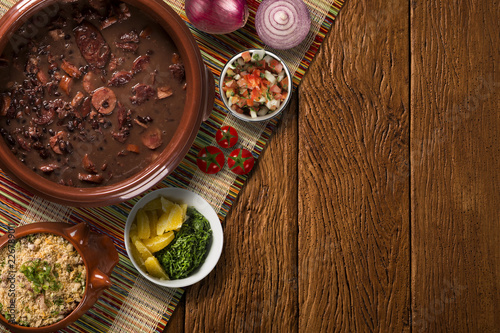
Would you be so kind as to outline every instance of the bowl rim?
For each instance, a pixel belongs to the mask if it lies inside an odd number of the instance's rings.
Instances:
[[[231,111],[231,114],[238,118],[238,119],[250,122],[256,122],[265,121],[276,117],[283,112],[283,111],[290,102],[293,91],[293,82],[290,70],[286,64],[279,56],[272,52],[265,49],[251,48],[240,52],[235,55],[227,61],[222,70],[219,77],[219,93],[222,101],[227,110]],[[266,55],[268,55],[279,61],[283,66],[287,76],[289,83],[289,89],[288,94],[285,100],[277,110],[264,116],[258,116],[255,118],[242,114],[236,112],[229,107],[227,99],[223,91],[223,80],[229,67],[229,65],[247,51],[252,53],[256,51],[265,51]]]
[[[15,239],[20,239],[32,234],[51,234],[60,236],[70,243],[77,251],[83,260],[86,271],[85,290],[81,300],[75,308],[62,319],[52,324],[39,327],[29,327],[11,323],[0,313],[0,322],[18,331],[35,332],[50,332],[61,329],[71,324],[90,309],[95,303],[87,304],[88,301],[92,301],[96,292],[89,287],[92,270],[99,269],[99,263],[91,263],[83,251],[87,244],[78,241],[70,237],[72,234],[67,233],[68,230],[72,230],[74,235],[79,232],[83,233],[84,239],[88,240],[92,234],[99,235],[91,231],[88,224],[84,222],[73,224],[65,222],[55,222],[48,221],[44,222],[38,222],[16,226],[13,230]],[[114,268],[118,262],[118,253],[115,248],[115,252],[109,254],[111,260],[110,272],[102,272],[109,278]],[[9,231],[0,237],[0,249],[7,245],[9,241]],[[77,313],[86,307],[89,307],[82,314]],[[97,291],[100,297],[101,292]]]
[[[140,275],[159,286],[174,288],[183,288],[194,284],[202,280],[212,272],[219,260],[222,253],[224,241],[224,235],[221,222],[217,214],[211,205],[200,195],[188,189],[172,187],[164,187],[152,191],[146,194],[135,203],[127,217],[124,233],[124,241],[127,254],[132,263]],[[151,276],[140,268],[131,254],[129,233],[131,225],[134,220],[137,211],[149,202],[161,196],[163,196],[175,202],[182,202],[194,207],[208,219],[212,232],[212,237],[209,249],[206,255],[205,262],[186,278],[173,280],[163,280]],[[204,210],[203,214],[200,210]]]
[[[156,184],[174,170],[188,152],[203,120],[205,94],[211,94],[204,90],[204,77],[208,75],[198,46],[188,27],[176,12],[167,4],[160,0],[120,0],[137,8],[157,22],[166,32],[172,40],[180,54],[185,66],[187,87],[186,92],[187,97],[182,116],[174,136],[181,139],[171,140],[155,161],[126,179],[112,184],[96,187],[73,187],[62,185],[47,179],[36,173],[18,160],[11,152],[4,140],[0,140],[0,155],[11,157],[0,160],[0,167],[6,171],[15,180],[33,192],[56,202],[72,206],[101,206],[119,203],[135,197],[143,192],[145,188],[149,188]],[[0,20],[0,53],[3,51],[9,40],[21,25],[31,19],[42,10],[56,3],[64,2],[64,0],[21,0],[5,13]]]

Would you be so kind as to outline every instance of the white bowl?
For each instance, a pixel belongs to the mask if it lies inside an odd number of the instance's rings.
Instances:
[[[151,192],[147,194],[134,205],[127,219],[125,227],[124,238],[126,250],[129,257],[135,267],[145,278],[154,283],[161,286],[173,288],[180,288],[195,284],[207,276],[213,270],[219,259],[222,251],[223,243],[223,232],[221,224],[217,214],[208,202],[199,195],[186,189],[174,188],[162,188]],[[138,210],[146,204],[161,196],[177,203],[183,203],[193,207],[206,217],[210,224],[212,231],[212,238],[208,245],[208,249],[205,260],[201,265],[186,278],[173,280],[164,280],[156,278],[143,271],[136,262],[131,254],[130,247],[130,228]]]
[[[236,117],[242,120],[247,121],[253,122],[260,121],[264,121],[275,117],[281,113],[291,100],[293,85],[292,77],[290,72],[287,66],[280,57],[269,51],[261,49],[250,49],[239,53],[230,59],[225,65],[223,69],[219,78],[219,92],[222,100],[227,109]],[[249,51],[252,55],[256,51],[261,52],[265,52],[265,54],[277,60],[282,64],[288,79],[288,94],[286,98],[282,103],[278,109],[274,111],[263,116],[251,117],[251,116],[239,113],[231,109],[229,102],[223,90],[224,79],[227,71],[229,67],[236,59],[240,58],[243,53]]]

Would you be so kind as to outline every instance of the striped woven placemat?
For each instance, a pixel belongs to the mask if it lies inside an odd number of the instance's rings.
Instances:
[[[7,227],[42,221],[61,221],[74,224],[86,221],[94,232],[106,234],[113,240],[119,253],[119,262],[111,277],[113,285],[83,317],[62,332],[162,332],[183,293],[183,289],[159,288],[138,275],[126,254],[123,239],[123,233],[126,217],[137,198],[118,205],[95,208],[75,208],[62,206],[37,197],[15,184],[10,178],[0,171],[0,234],[7,232]],[[254,124],[243,122],[232,116],[225,110],[216,87],[216,100],[212,114],[208,120],[202,124],[196,139],[188,154],[174,172],[152,190],[161,187],[170,186],[190,189],[204,197],[215,209],[222,221],[224,219],[248,176],[236,176],[225,167],[222,171],[215,175],[205,175],[196,168],[196,155],[203,146],[215,144],[215,132],[222,125],[230,125],[236,128],[240,135],[239,145],[248,149],[258,158],[277,124],[277,119]],[[185,15],[183,0],[165,0],[187,23],[199,45],[204,60],[217,78],[225,62],[235,54],[247,48],[266,48],[282,57],[293,74],[294,89],[298,86],[343,4],[344,0],[304,0],[309,9],[312,21],[311,29],[305,41],[291,50],[281,51],[265,47],[256,34],[254,24],[255,13],[260,1],[248,0],[250,15],[247,25],[236,32],[226,35],[209,35],[195,29],[188,21]],[[11,0],[0,0],[0,17],[16,2]]]

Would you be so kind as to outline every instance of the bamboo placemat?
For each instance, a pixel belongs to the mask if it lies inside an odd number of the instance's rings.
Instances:
[[[7,227],[42,221],[62,221],[74,224],[86,221],[93,231],[105,234],[112,238],[119,253],[119,262],[111,277],[113,285],[83,317],[62,332],[162,332],[183,293],[183,289],[159,288],[138,275],[126,254],[123,239],[124,224],[128,213],[133,205],[139,198],[117,205],[97,208],[76,208],[62,206],[37,197],[15,184],[10,178],[0,171],[0,234],[7,232]],[[227,214],[248,176],[236,176],[225,167],[222,171],[215,175],[205,175],[196,168],[196,155],[203,146],[215,144],[215,132],[222,125],[230,125],[236,128],[240,135],[239,145],[249,149],[257,159],[277,125],[277,119],[255,124],[243,122],[230,115],[223,105],[216,87],[216,100],[211,118],[202,124],[197,137],[186,157],[171,175],[153,189],[168,186],[192,189],[210,202],[222,221]],[[284,59],[293,75],[294,89],[298,86],[343,4],[344,0],[304,0],[309,9],[312,22],[311,30],[305,41],[293,49],[282,51],[265,47],[256,34],[254,23],[255,13],[260,1],[248,0],[250,16],[245,27],[229,35],[209,35],[195,29],[188,21],[185,15],[183,0],[165,0],[187,23],[199,45],[204,60],[217,79],[225,62],[235,54],[247,48],[265,48],[277,54]],[[0,16],[4,14],[16,1],[0,0]]]

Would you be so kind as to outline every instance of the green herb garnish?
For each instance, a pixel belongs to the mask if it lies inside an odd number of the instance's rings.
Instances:
[[[166,247],[155,254],[157,258],[167,274],[172,279],[178,279],[186,277],[203,263],[207,249],[207,245],[212,236],[212,232],[208,220],[193,207],[189,207],[187,211],[188,220],[183,223],[181,229],[176,233],[173,241]]]
[[[29,281],[32,282],[34,292],[38,294],[48,290],[56,291],[60,289],[61,285],[54,274],[50,265],[47,261],[43,261],[39,259],[36,259],[32,261],[28,261],[21,265],[20,272],[24,274]]]

